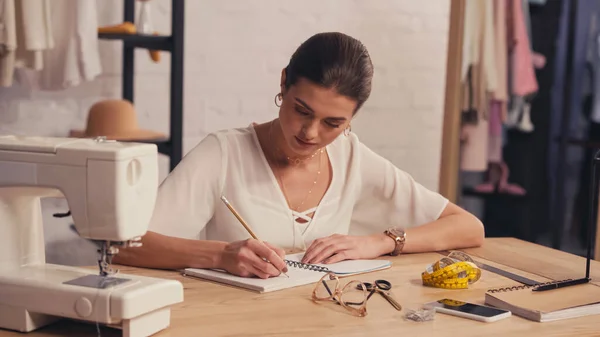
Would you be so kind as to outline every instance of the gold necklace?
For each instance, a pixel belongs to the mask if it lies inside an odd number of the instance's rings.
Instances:
[[[321,172],[322,156],[319,156],[319,162],[315,178],[305,197],[301,203],[297,207],[293,207],[290,202],[288,198],[286,188],[285,190],[285,185],[281,176],[276,170],[277,174],[276,174],[282,188],[284,196],[289,207],[299,213],[299,210],[304,204],[308,198],[312,193],[312,191],[317,182]],[[273,144],[272,137],[272,126],[273,122],[272,120],[269,130],[269,142]],[[324,153],[324,149],[320,149],[308,158],[312,159],[315,155]],[[275,165],[279,166],[276,159],[275,161]],[[280,151],[278,147],[275,148]],[[288,159],[289,161],[289,156]]]
[[[287,156],[286,155],[286,159],[289,161],[287,162],[292,162],[294,165],[299,166],[300,164],[305,162],[315,157],[315,156],[323,151],[321,148],[320,150],[319,150],[310,156],[302,159],[300,158],[291,158]],[[277,148],[279,152],[283,152],[278,149],[280,148]]]
[[[308,198],[312,193],[313,188],[317,184],[321,171],[322,156],[320,156],[319,159],[319,165],[317,171],[316,176],[313,182],[306,195],[302,201],[297,207],[293,207],[290,202],[287,196],[287,192],[285,188],[285,185],[282,180],[281,175],[278,174],[284,194],[285,197],[287,202],[291,209],[295,210],[296,212],[300,212],[301,207],[302,207]],[[324,153],[322,151],[322,149],[320,153]]]

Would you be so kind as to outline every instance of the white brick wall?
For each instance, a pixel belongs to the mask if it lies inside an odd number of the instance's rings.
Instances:
[[[278,92],[280,72],[297,46],[312,34],[322,31],[341,31],[361,39],[370,51],[376,70],[372,95],[351,127],[366,144],[408,172],[429,188],[437,189],[440,158],[449,0],[379,0],[375,1],[355,0],[210,0],[202,1],[186,0],[184,122],[184,151],[188,151],[209,132],[223,128],[245,126],[252,122],[268,121],[277,114],[272,98]],[[0,133],[10,133],[65,136],[70,128],[83,128],[88,107],[100,98],[120,96],[121,46],[119,42],[100,41],[104,74],[96,81],[61,92],[33,93],[17,88],[0,89]],[[136,79],[135,98],[141,126],[168,132],[168,93],[169,55],[163,52],[161,64],[152,64],[145,49],[136,52]],[[48,261],[75,264],[94,262],[94,251],[71,234],[63,223],[52,218],[45,227]],[[100,25],[113,24],[122,20],[122,0],[98,0]],[[170,0],[152,0],[152,17],[158,31],[170,34]],[[46,215],[65,206],[59,200],[45,204]],[[167,159],[161,158],[161,180],[167,173]]]

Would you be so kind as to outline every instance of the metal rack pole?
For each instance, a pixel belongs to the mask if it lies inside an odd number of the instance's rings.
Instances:
[[[181,160],[183,152],[183,79],[184,53],[184,0],[172,0],[172,23],[171,21],[172,30],[171,34],[172,38],[172,45],[170,71],[171,74],[170,85],[170,170],[173,170]]]

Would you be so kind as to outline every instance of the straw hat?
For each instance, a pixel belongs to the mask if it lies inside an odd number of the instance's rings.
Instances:
[[[160,140],[169,138],[165,134],[151,130],[139,129],[136,112],[132,104],[128,100],[114,99],[112,100],[104,100],[96,103],[90,108],[87,118],[87,125],[85,130],[70,130],[70,137],[86,138],[91,137],[105,136],[108,140],[134,141],[155,140]]]

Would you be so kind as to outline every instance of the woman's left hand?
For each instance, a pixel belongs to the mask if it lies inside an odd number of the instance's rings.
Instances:
[[[375,258],[390,252],[394,249],[394,241],[384,234],[379,234],[367,236],[356,236],[335,234],[330,236],[314,240],[305,252],[302,262],[311,264],[322,263],[326,264],[338,262],[343,260],[366,259],[370,259]]]

